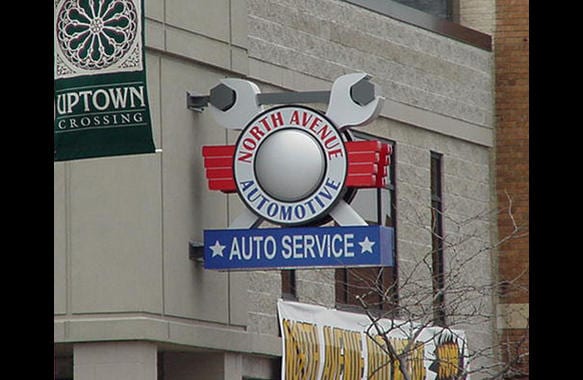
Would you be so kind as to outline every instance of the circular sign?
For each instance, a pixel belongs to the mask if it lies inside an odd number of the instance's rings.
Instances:
[[[87,70],[98,70],[108,67],[122,59],[130,50],[138,33],[139,15],[133,0],[102,0],[90,1],[64,0],[58,12],[56,27],[56,39],[64,57],[74,66]]]
[[[274,107],[259,115],[250,122],[241,133],[236,145],[233,165],[235,182],[240,197],[249,208],[259,216],[274,223],[287,226],[309,224],[322,219],[343,195],[347,169],[347,157],[343,139],[333,122],[320,113],[307,107],[293,106]]]

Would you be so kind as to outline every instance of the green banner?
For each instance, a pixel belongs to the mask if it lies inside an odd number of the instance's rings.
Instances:
[[[108,156],[148,153],[156,151],[153,141],[147,91],[144,54],[144,29],[143,0],[55,0],[54,26],[55,60],[54,82],[55,86],[54,160],[59,161]]]

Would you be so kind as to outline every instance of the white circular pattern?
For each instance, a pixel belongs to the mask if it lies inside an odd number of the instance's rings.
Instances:
[[[65,59],[75,66],[87,70],[98,70],[108,67],[122,59],[130,50],[138,32],[138,12],[132,0],[64,0],[58,12],[56,27],[56,39]]]

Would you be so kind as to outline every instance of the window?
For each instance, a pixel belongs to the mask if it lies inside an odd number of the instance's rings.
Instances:
[[[471,29],[459,24],[459,0],[342,0],[349,3],[409,24],[424,29],[440,34],[449,38],[455,39],[487,51],[492,51],[492,40],[490,35]]]
[[[395,307],[398,299],[397,286],[397,275],[396,244],[395,247],[394,267],[341,268],[335,270],[335,294],[337,308],[361,310],[361,305],[355,296],[361,296],[369,307],[381,311],[389,311]],[[352,207],[370,224],[378,224],[387,226],[396,227],[395,164],[396,160],[395,143],[391,141],[378,138],[361,133],[354,132],[354,140],[380,140],[391,145],[393,149],[388,170],[388,179],[386,187],[379,189],[359,189],[351,203]],[[382,297],[385,292],[387,297]]]
[[[445,288],[444,273],[443,232],[443,210],[442,187],[442,154],[431,152],[430,166],[431,198],[431,212],[432,246],[432,272],[433,292],[434,296],[433,303],[433,316],[435,325],[446,326],[445,300],[444,293]]]
[[[454,0],[393,0],[393,1],[424,12],[433,15],[433,16],[451,21],[453,21],[454,10],[453,8],[454,4]]]
[[[297,300],[296,283],[296,271],[293,269],[286,269],[281,271],[281,280],[282,298],[287,299],[293,300]]]

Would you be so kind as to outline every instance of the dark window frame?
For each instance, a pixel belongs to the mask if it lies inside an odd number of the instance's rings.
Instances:
[[[432,277],[433,293],[434,297],[433,302],[433,320],[435,325],[443,326],[447,326],[445,294],[445,273],[444,250],[443,206],[443,155],[439,153],[430,151],[430,174],[431,202],[432,262]]]
[[[281,272],[281,290],[283,299],[296,301],[298,300],[297,296],[297,292],[296,269],[282,269]]]
[[[369,305],[372,312],[396,312],[398,304],[398,271],[397,248],[395,243],[394,250],[394,267],[344,268],[336,268],[335,273],[335,304],[337,309],[362,312],[362,307],[354,298],[355,293],[366,288],[359,286],[363,282],[374,283],[375,286],[381,286],[383,291],[390,290],[390,302],[382,302],[379,296],[376,304]],[[394,241],[397,242],[397,207],[396,203],[397,197],[396,172],[396,141],[361,132],[352,131],[354,139],[363,140],[379,140],[392,146],[391,162],[388,168],[389,172],[389,180],[385,188],[390,193],[390,219],[383,220],[382,201],[382,189],[376,189],[376,221],[367,221],[371,223],[392,226],[395,230]]]
[[[424,12],[390,0],[342,0],[346,2],[369,10],[403,22],[427,30],[431,31],[468,44],[487,51],[492,51],[492,36],[461,25],[455,22],[440,18]],[[458,12],[457,0],[454,4],[453,17],[457,17]]]

